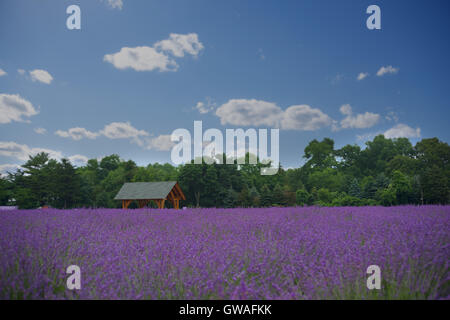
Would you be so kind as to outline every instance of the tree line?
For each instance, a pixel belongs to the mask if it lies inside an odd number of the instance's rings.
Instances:
[[[122,205],[113,198],[125,182],[143,182],[177,180],[186,196],[183,206],[198,207],[255,207],[304,205],[343,206],[422,204],[448,204],[450,200],[450,146],[437,138],[423,139],[413,146],[407,138],[388,139],[379,134],[362,149],[357,145],[348,145],[336,150],[332,139],[312,140],[304,150],[304,164],[298,168],[280,169],[277,174],[270,176],[260,175],[260,169],[266,165],[260,163],[256,165],[222,164],[186,164],[175,167],[170,164],[155,163],[140,167],[132,160],[125,161],[115,154],[100,159],[90,159],[85,166],[75,167],[66,158],[59,161],[52,159],[44,152],[31,157],[19,170],[0,177],[0,205],[16,205],[22,208],[35,208],[45,206],[60,208],[89,207],[98,208],[105,207],[116,208]],[[246,154],[247,160],[252,155]],[[223,164],[226,158],[222,155]]]

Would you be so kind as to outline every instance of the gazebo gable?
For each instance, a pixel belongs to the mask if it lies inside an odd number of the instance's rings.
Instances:
[[[158,208],[164,208],[164,204],[165,200],[169,200],[173,204],[174,208],[179,209],[179,201],[187,199],[176,181],[164,181],[162,182],[145,182],[125,183],[114,198],[116,200],[122,200],[122,207],[127,208],[131,201],[136,200],[140,208],[144,207],[151,199],[157,204]]]

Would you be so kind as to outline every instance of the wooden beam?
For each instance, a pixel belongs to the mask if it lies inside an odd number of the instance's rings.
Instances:
[[[178,192],[176,191],[178,191],[175,186],[174,186],[171,191],[171,192],[174,196],[174,198],[178,198],[180,196]]]
[[[179,201],[181,201],[177,198],[173,198],[169,199],[171,202],[173,206],[173,208],[178,210],[179,208]]]
[[[123,209],[127,209],[132,200],[122,200],[122,207]]]
[[[139,209],[140,208],[142,208],[146,206],[150,200],[145,199],[143,200],[138,200]]]
[[[165,199],[154,199],[154,200],[156,203],[159,209],[163,209],[164,207]]]
[[[182,200],[186,200],[185,196],[180,187],[178,183],[178,181],[175,185],[175,187],[180,196],[180,197]]]

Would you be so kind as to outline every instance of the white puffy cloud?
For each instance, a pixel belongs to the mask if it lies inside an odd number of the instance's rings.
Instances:
[[[281,108],[274,103],[253,99],[232,99],[222,105],[216,110],[216,114],[220,119],[222,125],[228,124],[240,126],[261,126],[263,125],[271,127],[278,127],[283,112]]]
[[[104,61],[109,62],[119,69],[124,69],[131,68],[137,71],[152,71],[156,69],[160,71],[173,71],[177,70],[178,66],[175,61],[163,53],[157,51],[152,47],[145,46],[135,47],[136,48],[123,47],[119,52],[112,54],[108,54],[104,56]]]
[[[49,154],[51,158],[58,159],[62,158],[62,152],[44,148],[31,148],[23,144],[19,144],[15,142],[0,142],[0,156],[5,156],[15,158],[24,161],[28,160],[28,155],[35,155],[41,152],[45,152]]]
[[[362,114],[353,115],[351,105],[347,104],[340,107],[340,112],[344,115],[346,115],[346,117],[340,121],[341,127],[345,129],[348,128],[369,128],[373,126],[378,122],[380,118],[379,114],[372,113],[370,112],[366,112]]]
[[[359,81],[360,81],[366,78],[366,77],[370,74],[366,72],[362,72],[358,74],[357,79]]]
[[[409,126],[405,124],[398,124],[384,132],[384,136],[387,138],[398,138],[402,137],[409,138],[419,138],[421,135],[421,129],[419,128],[414,129]]]
[[[79,127],[75,127],[68,130],[67,131],[59,130],[56,131],[55,134],[61,137],[68,138],[70,138],[74,140],[80,140],[83,138],[94,139],[100,134],[93,132],[92,132],[84,128]]]
[[[198,35],[195,33],[184,34],[179,34],[171,33],[168,39],[157,42],[154,47],[163,51],[169,52],[176,57],[184,57],[185,52],[196,57],[200,51],[204,48],[202,43],[198,39]]]
[[[57,135],[64,138],[70,138],[74,140],[80,140],[84,138],[91,139],[95,139],[101,135],[106,137],[110,139],[117,139],[136,138],[140,136],[148,136],[149,134],[143,130],[139,130],[134,127],[128,122],[113,122],[108,124],[101,130],[97,132],[93,132],[81,127],[70,128],[70,129],[66,131],[62,130],[58,130],[54,133]]]
[[[222,125],[228,124],[240,126],[262,126],[277,127],[288,130],[316,130],[322,127],[332,124],[332,119],[320,110],[306,105],[295,105],[288,107],[285,111],[274,103],[253,99],[232,99],[218,108],[215,113],[220,119]]]
[[[140,138],[149,136],[149,133],[144,130],[139,130],[134,127],[128,122],[112,122],[112,123],[105,125],[103,129],[97,132],[93,132],[81,127],[70,128],[70,129],[66,131],[62,130],[58,130],[54,133],[57,135],[64,138],[69,138],[75,140],[80,140],[84,138],[91,139],[95,139],[100,136],[103,136],[110,139],[131,139],[135,143],[142,146],[146,143]]]
[[[356,135],[357,140],[360,141],[364,141],[373,140],[374,137],[382,133],[380,132],[375,132],[370,133],[366,133],[358,135]]]
[[[113,122],[103,127],[105,128],[99,132],[107,138],[113,139],[136,138],[140,136],[148,136],[149,134],[143,130],[139,130],[135,128],[128,122]]]
[[[174,146],[174,142],[171,141],[171,135],[161,135],[154,138],[151,138],[146,141],[146,148],[149,149],[153,149],[161,151],[169,151]]]
[[[29,158],[29,156],[33,156],[39,153],[44,152],[49,154],[49,158],[59,160],[64,158],[63,152],[45,148],[32,148],[27,145],[23,144],[19,144],[15,142],[10,141],[6,142],[4,141],[0,141],[0,156],[4,156],[14,158],[23,161],[27,161]],[[66,157],[73,164],[77,165],[81,165],[87,162],[88,158],[79,154]],[[10,166],[18,166],[16,165],[7,165]]]
[[[40,127],[36,128],[35,127],[34,131],[39,134],[46,134],[47,132],[48,131],[44,128]]]
[[[173,57],[179,58],[184,57],[185,53],[195,56],[204,48],[203,44],[199,41],[197,33],[184,34],[170,34],[169,38],[158,42],[153,46],[124,47],[118,52],[104,55],[104,61],[109,62],[119,69],[125,69],[130,68],[139,71],[148,71],[159,70],[160,72],[171,71],[177,71],[178,65]]]
[[[7,75],[7,71],[6,73],[3,69],[0,68],[0,77],[3,76]]]
[[[53,78],[46,70],[38,69],[36,69],[29,72],[32,81],[38,81],[46,84],[50,84],[52,82]]]
[[[281,124],[281,129],[291,130],[314,131],[326,126],[328,126],[332,123],[332,119],[327,115],[320,110],[321,109],[313,108],[307,105],[294,105],[286,109],[282,115]]]
[[[20,166],[21,165],[16,164],[1,164],[0,167],[0,176],[2,175],[6,175],[8,171],[9,172],[13,172],[17,170]]]
[[[398,73],[399,69],[400,68],[395,68],[390,65],[388,66],[383,66],[378,70],[376,75],[379,76],[383,76],[385,74],[394,74]]]
[[[195,109],[196,109],[200,112],[198,113],[204,114],[208,113],[216,108],[216,103],[212,101],[212,99],[208,97],[207,99],[206,97],[206,103],[201,101],[196,104]]]
[[[103,129],[97,132],[93,132],[81,127],[72,128],[66,131],[58,130],[54,133],[61,137],[76,140],[80,140],[84,138],[93,139],[102,136],[111,139],[129,139],[131,142],[147,149],[153,149],[163,151],[170,150],[174,144],[171,140],[171,135],[160,135],[152,138],[147,131],[138,129],[134,127],[128,122],[112,122],[112,123],[105,125]]]
[[[345,104],[340,107],[340,112],[345,115],[352,115],[352,108],[349,104]]]
[[[123,6],[123,1],[121,0],[105,0],[108,6],[114,9],[118,9],[121,10]]]
[[[39,113],[34,107],[31,102],[21,97],[17,94],[0,94],[0,124],[9,123],[13,121],[24,122],[23,117],[30,117]]]
[[[74,155],[67,157],[69,161],[70,161],[72,165],[78,166],[82,166],[86,164],[89,159],[85,156],[83,155],[78,154]]]
[[[198,111],[202,114],[208,113],[209,110],[207,110],[204,103],[202,102],[198,102],[195,107]]]

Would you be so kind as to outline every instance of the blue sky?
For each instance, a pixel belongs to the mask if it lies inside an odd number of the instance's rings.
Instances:
[[[302,162],[303,149],[310,140],[332,137],[338,147],[348,144],[361,144],[380,132],[392,137],[406,136],[412,141],[435,136],[448,143],[450,48],[449,1],[206,1],[139,1],[135,0],[47,1],[4,0],[0,3],[0,169],[4,171],[24,162],[28,153],[46,150],[56,157],[69,157],[76,163],[114,153],[143,165],[155,162],[170,162],[170,142],[167,137],[176,128],[193,129],[193,120],[202,120],[204,129],[213,128],[280,128],[280,162],[285,167],[298,167]],[[381,7],[381,30],[368,30],[366,8],[373,3]],[[66,8],[74,3],[81,7],[81,30],[68,30]]]

